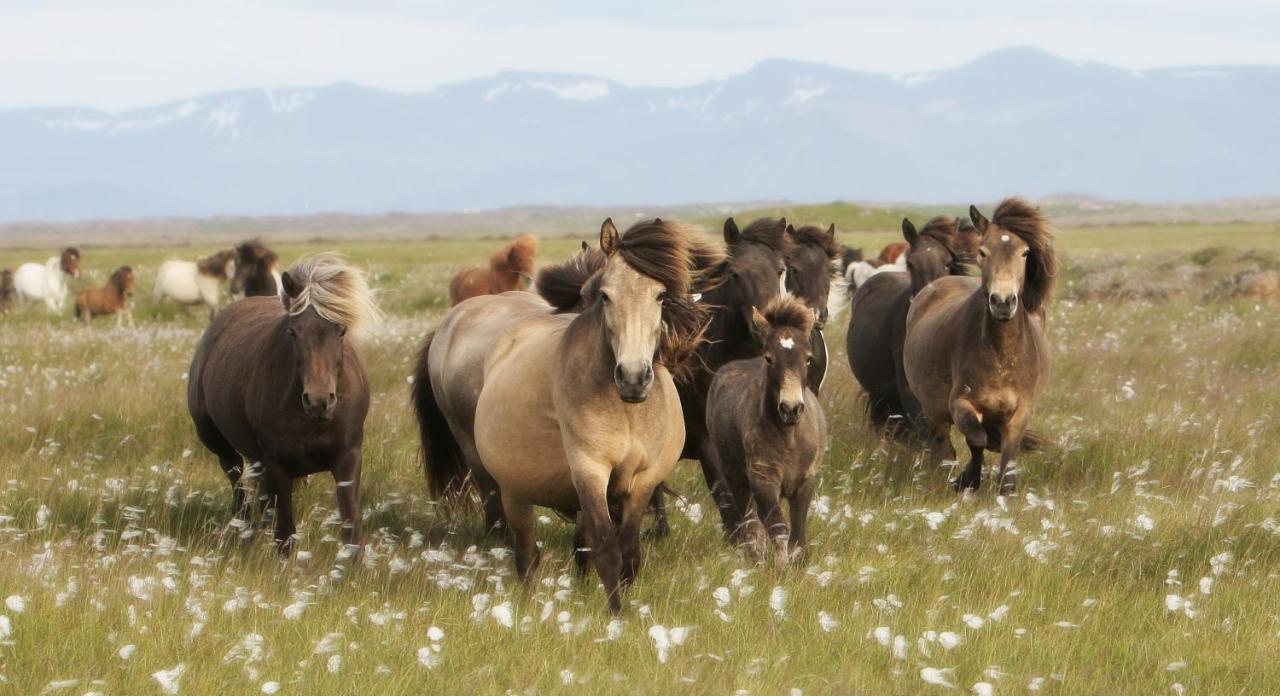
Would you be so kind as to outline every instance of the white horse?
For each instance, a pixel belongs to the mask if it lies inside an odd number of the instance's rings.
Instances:
[[[17,295],[24,303],[44,302],[49,312],[60,313],[63,309],[68,291],[68,280],[80,277],[80,252],[74,247],[66,247],[59,257],[51,257],[43,265],[32,262],[22,264],[14,274],[14,284]]]
[[[872,276],[883,272],[907,272],[906,260],[908,255],[904,251],[895,262],[878,266],[874,266],[864,261],[855,261],[850,263],[845,270],[842,277],[833,280],[828,298],[828,310],[829,318],[833,318],[850,305],[852,293]]]
[[[157,271],[153,295],[157,303],[168,297],[183,305],[205,304],[209,308],[211,316],[217,312],[223,298],[222,287],[236,271],[236,252],[229,249],[215,253],[196,262],[177,260],[169,260],[162,263]]]

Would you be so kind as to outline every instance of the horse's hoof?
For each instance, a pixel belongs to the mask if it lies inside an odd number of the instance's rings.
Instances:
[[[1002,478],[999,488],[1000,495],[1012,495],[1016,493],[1017,485],[1017,475],[1013,472],[1007,472]]]

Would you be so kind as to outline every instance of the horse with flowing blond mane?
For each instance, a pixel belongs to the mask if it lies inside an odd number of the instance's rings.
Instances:
[[[981,236],[979,250],[980,279],[966,276],[948,276],[934,281],[915,296],[908,314],[904,354],[905,374],[912,393],[917,397],[931,432],[935,463],[955,458],[949,435],[953,424],[961,431],[970,449],[970,463],[954,482],[956,490],[979,488],[985,449],[1001,452],[997,481],[1002,494],[1016,489],[1016,475],[1011,465],[1023,446],[1031,413],[1050,376],[1050,347],[1045,334],[1046,308],[1058,271],[1053,234],[1047,218],[1027,201],[1014,197],[1001,202],[990,221],[971,205],[970,218]]]
[[[452,280],[450,286],[451,304],[455,305],[472,297],[524,289],[532,278],[534,258],[538,249],[538,239],[531,234],[522,234],[492,255],[487,267],[472,267],[459,272]]]
[[[245,462],[260,462],[259,508],[274,510],[274,539],[283,552],[288,549],[295,531],[292,498],[294,480],[328,470],[335,480],[343,542],[358,549],[363,542],[359,498],[364,423],[370,400],[369,384],[354,342],[381,318],[363,273],[332,253],[302,258],[282,276],[283,297],[248,297],[222,310],[206,329],[191,364],[188,382],[188,408],[201,442],[216,456],[233,489],[233,527],[248,528],[251,516],[245,490]]]

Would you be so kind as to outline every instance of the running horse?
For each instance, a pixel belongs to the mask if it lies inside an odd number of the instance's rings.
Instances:
[[[814,312],[815,319],[812,323],[812,334],[809,340],[811,360],[807,368],[806,384],[816,395],[820,390],[828,370],[828,354],[822,330],[830,316],[829,301],[834,282],[838,277],[844,248],[836,241],[836,230],[833,224],[826,228],[817,226],[787,227],[787,233],[792,242],[785,278],[785,287],[788,294],[799,299]]]
[[[245,461],[260,462],[259,508],[274,509],[274,540],[282,551],[288,551],[295,531],[292,498],[294,480],[327,470],[335,480],[343,543],[358,549],[363,544],[359,499],[364,421],[370,405],[370,390],[364,367],[354,344],[380,316],[362,272],[330,253],[302,258],[282,276],[283,297],[247,297],[217,314],[203,335],[191,365],[188,382],[188,408],[200,440],[216,456],[233,489],[233,526],[248,527],[251,518],[243,482]]]
[[[537,238],[529,234],[523,234],[493,254],[490,259],[488,267],[476,267],[465,269],[457,274],[450,283],[451,304],[455,305],[472,297],[524,289],[532,277],[534,257],[538,249]]]
[[[686,437],[680,401],[672,374],[687,370],[707,323],[705,307],[693,301],[700,243],[680,225],[656,219],[638,222],[620,236],[610,219],[601,226],[600,247],[606,256],[605,266],[590,285],[587,305],[580,314],[546,314],[516,323],[499,338],[487,360],[485,379],[475,412],[475,439],[481,460],[498,485],[506,520],[513,538],[517,573],[528,584],[538,566],[539,553],[534,541],[534,505],[577,516],[574,552],[580,567],[585,566],[587,549],[603,584],[610,612],[621,611],[621,591],[635,579],[641,567],[640,526],[651,496],[676,465]]]
[[[91,326],[91,319],[96,316],[115,315],[114,327],[118,329],[124,321],[130,328],[134,328],[134,321],[129,306],[133,295],[134,281],[134,274],[131,266],[122,266],[113,273],[105,286],[82,291],[76,295],[75,308],[76,315],[87,327]]]
[[[953,424],[961,431],[972,454],[967,468],[953,481],[956,490],[979,488],[985,449],[1000,452],[1000,465],[997,481],[1002,495],[1016,489],[1016,472],[1010,467],[1023,446],[1031,413],[1050,376],[1050,347],[1045,334],[1046,308],[1058,271],[1052,229],[1039,209],[1016,197],[1002,201],[990,221],[971,205],[970,216],[981,237],[979,251],[980,278],[957,276],[938,279],[917,294],[908,313],[904,355],[905,375],[930,427],[935,464],[955,458],[949,432]]]

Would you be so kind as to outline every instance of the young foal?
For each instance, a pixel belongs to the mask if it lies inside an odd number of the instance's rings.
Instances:
[[[468,298],[488,294],[498,294],[508,291],[524,289],[532,276],[533,260],[538,248],[537,238],[529,234],[524,234],[493,254],[487,267],[473,267],[459,272],[452,280],[450,286],[451,303],[455,305]]]
[[[295,530],[291,498],[295,479],[328,470],[335,480],[343,543],[358,547],[363,543],[359,499],[364,419],[369,408],[370,392],[365,370],[352,342],[379,316],[363,274],[334,255],[324,254],[301,259],[281,277],[285,298],[253,297],[234,303],[217,315],[205,332],[192,362],[188,384],[188,407],[200,440],[218,459],[233,488],[233,514],[237,526],[247,527],[250,515],[241,483],[244,461],[261,462],[260,509],[275,508],[274,539],[283,551],[288,549]]]
[[[902,361],[902,352],[905,339],[907,315],[913,296],[931,282],[948,274],[965,274],[976,256],[977,242],[956,217],[936,216],[918,232],[909,219],[904,218],[902,224],[904,238],[909,247],[906,257],[907,273],[878,273],[867,279],[854,293],[846,342],[848,359],[853,373],[866,395],[868,414],[876,429],[886,429],[895,417],[905,419],[905,425],[913,425],[919,414],[919,407],[907,384]],[[893,433],[900,435],[909,433],[911,429],[893,427]]]
[[[660,220],[641,221],[620,237],[611,220],[604,221],[599,244],[607,259],[582,314],[545,315],[517,323],[499,338],[490,355],[475,415],[475,438],[481,460],[500,488],[504,512],[514,541],[516,569],[527,583],[538,565],[533,505],[548,507],[567,515],[578,513],[577,548],[589,547],[612,613],[621,611],[620,590],[635,578],[641,566],[639,528],[652,494],[676,465],[685,436],[679,398],[671,374],[685,369],[705,325],[705,308],[690,299],[698,262],[694,239],[683,228]]]
[[[827,350],[822,330],[829,317],[828,303],[833,281],[838,271],[843,247],[836,242],[836,231],[833,223],[826,229],[816,226],[805,226],[798,229],[788,225],[787,233],[793,244],[788,260],[785,286],[789,294],[798,298],[814,311],[817,318],[814,323],[810,343],[812,362],[807,369],[806,384],[816,395],[819,391],[827,372]]]
[[[955,458],[949,432],[952,423],[962,432],[972,457],[965,471],[954,482],[956,489],[976,489],[980,486],[984,449],[1002,453],[998,481],[1002,494],[1016,489],[1016,474],[1008,468],[1023,446],[1030,414],[1048,379],[1050,367],[1049,345],[1044,333],[1045,307],[1058,269],[1050,226],[1041,212],[1019,197],[1002,201],[990,222],[971,206],[970,215],[981,236],[980,256],[981,280],[969,277],[948,277],[935,281],[917,295],[908,314],[904,356],[906,377],[932,430],[934,456],[937,463]]]
[[[277,254],[264,246],[260,241],[256,239],[239,244],[235,249],[236,255],[235,273],[232,279],[230,288],[233,295],[237,298],[259,296],[273,296],[282,297],[282,280],[276,266],[278,262]]]
[[[753,329],[763,347],[763,357],[731,362],[716,373],[707,402],[707,421],[713,461],[729,485],[740,516],[750,529],[744,530],[753,549],[767,538],[774,539],[779,560],[788,560],[805,545],[807,512],[813,495],[816,468],[827,443],[826,420],[815,393],[804,384],[812,357],[809,344],[815,318],[812,310],[792,298],[770,304],[763,315],[753,311]],[[780,499],[789,501],[790,527],[780,510]],[[755,517],[749,513],[754,502]]]
[[[115,328],[120,328],[123,319],[133,329],[134,323],[129,304],[133,294],[134,274],[130,266],[122,266],[114,272],[104,287],[81,291],[76,297],[75,308],[77,317],[81,319],[86,327],[90,326],[92,317],[115,314]]]
[[[13,306],[16,300],[16,291],[14,281],[14,275],[11,269],[5,268],[0,273],[0,313],[7,314],[12,311]]]

